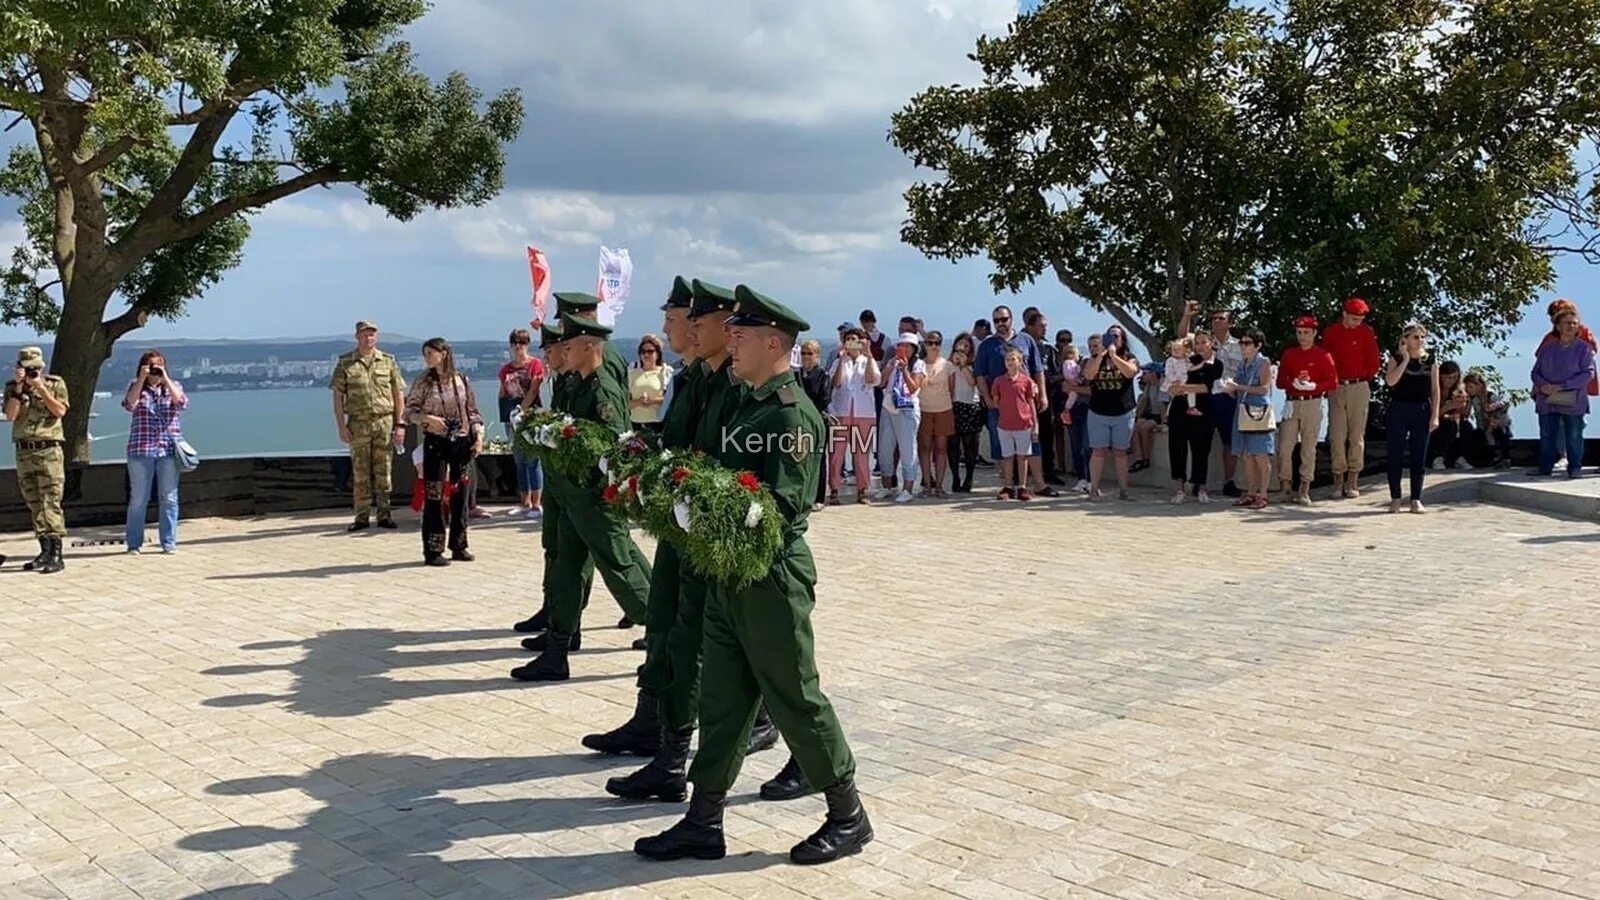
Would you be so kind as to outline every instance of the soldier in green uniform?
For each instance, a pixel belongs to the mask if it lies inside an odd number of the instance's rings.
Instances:
[[[333,394],[333,410],[341,441],[350,446],[355,515],[349,531],[362,531],[370,526],[370,511],[376,507],[378,527],[389,529],[397,527],[391,515],[392,479],[391,467],[396,445],[404,442],[403,415],[406,391],[400,368],[394,357],[377,349],[378,329],[374,323],[364,320],[356,323],[356,349],[341,356],[336,363],[329,384]]]
[[[542,655],[512,674],[523,681],[560,681],[570,678],[567,659],[571,638],[581,623],[582,589],[578,566],[586,551],[628,619],[645,621],[651,568],[630,535],[626,521],[601,498],[602,481],[597,470],[572,483],[563,498],[561,529],[555,551],[555,574],[551,576],[550,627],[543,637]],[[576,418],[598,422],[620,435],[629,425],[626,384],[604,370],[604,351],[611,328],[565,313],[560,318],[569,365],[579,376],[566,398],[563,411]]]
[[[519,633],[538,633],[548,629],[551,576],[555,571],[554,559],[561,523],[562,493],[567,487],[565,480],[558,473],[546,471],[544,505],[545,514],[541,523],[541,543],[544,559],[541,609],[530,618],[516,623],[512,628]],[[545,361],[552,374],[552,409],[561,411],[573,380],[559,329],[543,322],[539,327],[541,338],[540,349],[545,352]],[[587,607],[590,597],[594,571],[593,560],[585,554],[580,566],[581,571],[583,606]],[[538,638],[527,638],[521,643],[526,650],[541,651],[544,642]],[[581,649],[581,631],[573,635],[569,650]]]
[[[772,492],[785,523],[785,543],[769,575],[741,590],[712,580],[707,591],[704,632],[704,688],[700,706],[701,744],[688,777],[695,787],[686,817],[662,834],[637,840],[635,852],[650,859],[721,858],[726,853],[722,822],[726,798],[743,762],[745,741],[760,701],[764,699],[809,784],[821,786],[829,809],[822,827],[790,851],[793,863],[822,864],[859,851],[874,835],[854,784],[855,763],[832,706],[820,688],[814,657],[810,614],[814,603],[815,565],[803,536],[819,476],[814,456],[821,452],[824,428],[820,415],[808,401],[789,364],[792,346],[808,324],[778,302],[741,286],[737,289],[738,313],[728,321],[734,373],[751,387],[732,417],[719,461],[728,467],[752,471]]]
[[[50,575],[65,568],[62,554],[66,531],[62,502],[65,479],[63,418],[69,407],[68,389],[62,378],[46,373],[42,350],[37,347],[25,347],[18,353],[15,378],[5,384],[4,416],[12,425],[17,475],[21,493],[29,509],[40,552],[24,569]]]
[[[669,550],[668,562],[677,572],[653,579],[649,627],[655,630],[657,646],[648,648],[641,686],[659,695],[659,745],[652,761],[634,774],[608,780],[605,790],[623,798],[681,801],[687,793],[687,759],[695,725],[700,690],[702,626],[707,584],[698,574],[678,565],[678,554]],[[690,284],[691,304],[686,315],[688,338],[698,362],[693,367],[693,405],[681,407],[675,392],[663,436],[715,457],[724,426],[747,388],[731,378],[725,325],[737,302],[733,291],[696,279]],[[762,708],[744,753],[760,752],[775,745],[779,735]],[[585,745],[605,753],[642,732],[649,722],[641,722],[637,707],[634,719],[606,737],[617,738],[598,747],[586,738]]]

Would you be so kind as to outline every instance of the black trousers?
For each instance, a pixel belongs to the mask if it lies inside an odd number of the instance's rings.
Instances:
[[[1431,436],[1427,455],[1429,460],[1442,459],[1446,465],[1457,461],[1464,455],[1468,442],[1468,435],[1474,430],[1471,424],[1461,420],[1441,418],[1439,428]]]
[[[1409,466],[1410,482],[1410,500],[1421,500],[1424,476],[1428,462],[1427,457],[1431,408],[1427,402],[1400,402],[1390,404],[1386,418],[1386,438],[1387,472],[1391,499],[1401,499],[1401,477],[1404,470]]]
[[[425,559],[440,556],[447,551],[467,550],[467,513],[473,438],[464,436],[449,437],[427,434],[423,443],[423,477],[425,489],[425,499],[422,517],[422,537]],[[444,486],[448,480],[453,486],[447,514],[443,498]]]
[[[1213,441],[1214,426],[1210,415],[1191,415],[1180,413],[1169,417],[1169,455],[1173,481],[1182,481],[1193,486],[1195,492],[1206,487],[1209,475],[1209,457]],[[1192,459],[1192,471],[1188,467]]]

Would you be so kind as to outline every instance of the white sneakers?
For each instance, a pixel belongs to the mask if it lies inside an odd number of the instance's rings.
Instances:
[[[1080,479],[1074,489],[1077,492],[1086,494],[1090,492],[1091,486],[1088,480]]]
[[[905,503],[910,502],[914,499],[912,494],[907,490],[902,490],[894,497],[894,502],[899,503]]]

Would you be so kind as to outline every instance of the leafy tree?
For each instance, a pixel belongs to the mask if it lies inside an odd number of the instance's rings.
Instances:
[[[487,101],[458,73],[436,84],[415,69],[409,47],[395,35],[426,12],[424,0],[297,0],[292,4],[207,0],[16,0],[0,7],[0,107],[31,127],[33,144],[15,147],[0,177],[0,191],[19,199],[27,234],[0,275],[0,319],[56,334],[51,369],[66,378],[74,401],[67,422],[70,460],[88,460],[87,419],[99,372],[115,341],[157,316],[172,319],[240,261],[250,214],[271,203],[318,186],[352,182],[390,215],[407,221],[426,209],[485,203],[502,187],[503,145],[518,134],[523,116],[521,98],[508,90]],[[114,296],[126,307],[107,317]]]
[[[1575,159],[1600,129],[1600,0],[1449,3],[1442,0],[1292,0],[1264,5],[1212,0],[1047,0],[999,37],[981,39],[972,58],[982,71],[980,84],[929,87],[892,118],[891,140],[917,164],[940,175],[910,187],[903,239],[934,258],[989,255],[994,289],[1016,289],[1048,271],[1064,286],[1110,314],[1154,351],[1188,299],[1235,309],[1278,341],[1290,340],[1289,319],[1306,311],[1330,318],[1348,295],[1366,296],[1375,306],[1374,325],[1393,334],[1409,318],[1426,322],[1446,343],[1497,342],[1552,277],[1554,254],[1586,249],[1567,232],[1600,207]]]

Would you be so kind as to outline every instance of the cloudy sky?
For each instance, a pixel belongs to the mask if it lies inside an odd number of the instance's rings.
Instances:
[[[916,311],[934,327],[958,331],[993,306],[986,261],[934,262],[897,241],[904,208],[900,195],[916,172],[886,140],[889,115],[927,84],[972,82],[976,70],[966,58],[979,34],[1001,32],[1018,9],[1016,0],[819,0],[725,4],[669,0],[627,5],[526,0],[448,0],[408,33],[425,68],[436,74],[459,68],[484,87],[521,86],[530,118],[509,154],[506,192],[487,207],[428,215],[403,225],[387,219],[351,189],[317,191],[280,202],[257,216],[243,264],[177,323],[156,322],[131,339],[142,343],[180,337],[310,336],[348,333],[356,318],[376,318],[386,331],[419,337],[496,338],[529,318],[526,243],[548,253],[557,289],[593,290],[599,245],[628,248],[634,262],[634,301],[618,324],[625,335],[659,328],[659,301],[676,273],[756,286],[793,306],[824,330],[870,306],[885,320]],[[1052,282],[1043,281],[1009,302],[1044,307],[1056,327],[1101,328],[1107,320]],[[1577,263],[1567,263],[1558,289],[1579,298],[1597,281]],[[0,220],[0,244],[8,246],[20,230],[14,220]],[[25,329],[0,327],[0,342],[30,339]],[[1518,339],[1538,333],[1537,321],[1522,327]]]

